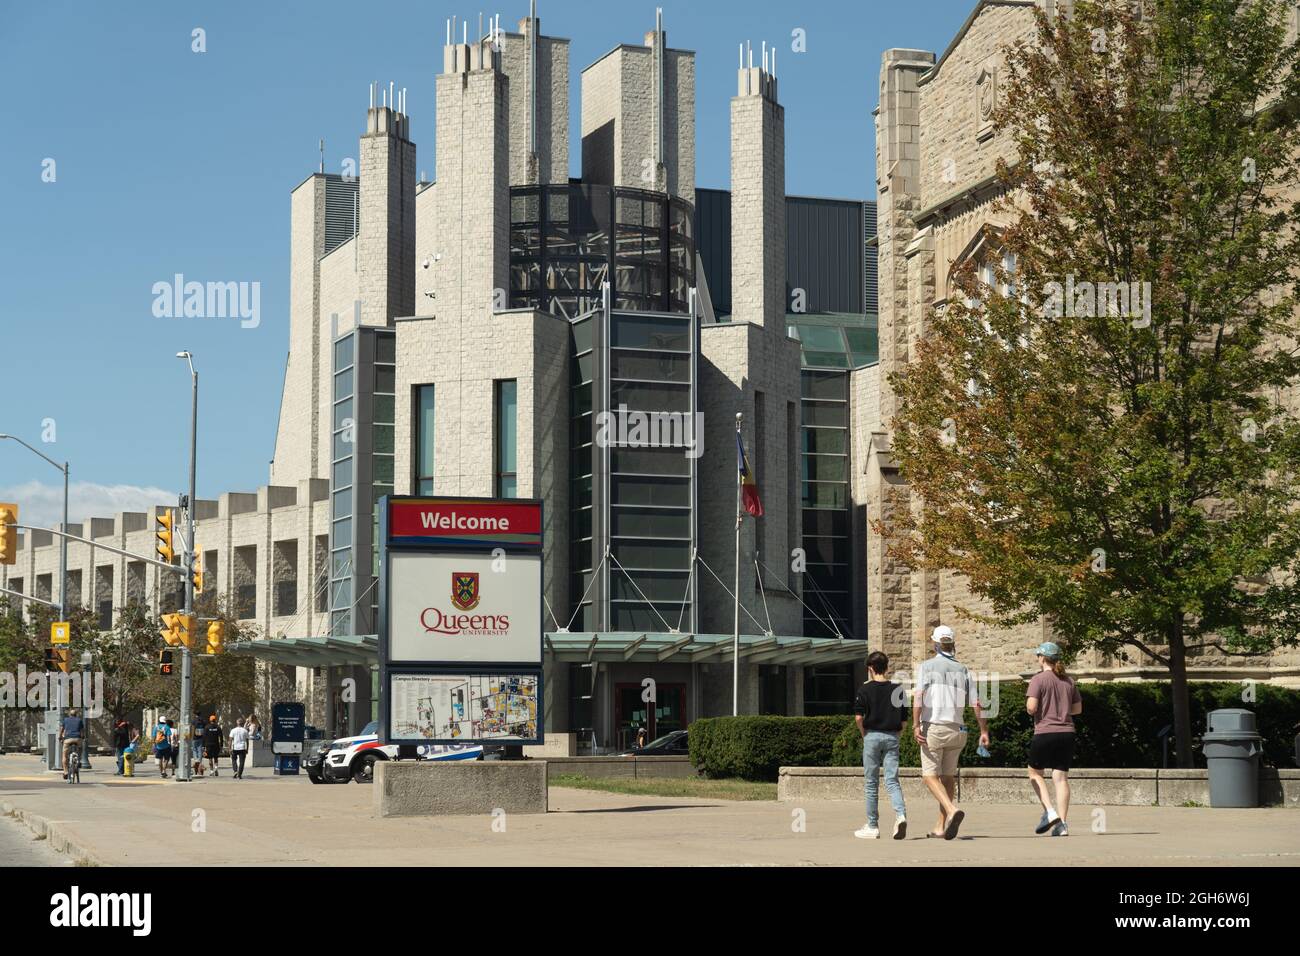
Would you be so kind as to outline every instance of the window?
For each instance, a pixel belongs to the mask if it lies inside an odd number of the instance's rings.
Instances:
[[[417,495],[432,495],[434,488],[435,390],[433,385],[415,386],[414,405],[415,439],[415,473],[413,477],[413,486]]]
[[[495,492],[497,497],[510,498],[517,497],[517,380],[500,380],[495,383]]]

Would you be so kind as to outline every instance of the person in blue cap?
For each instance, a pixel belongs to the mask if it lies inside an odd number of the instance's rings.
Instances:
[[[1029,682],[1026,694],[1026,708],[1034,722],[1034,733],[1030,747],[1028,772],[1031,785],[1044,810],[1035,832],[1040,835],[1049,831],[1053,837],[1069,836],[1067,820],[1070,797],[1068,775],[1075,750],[1075,731],[1073,718],[1082,712],[1082,700],[1076,684],[1066,673],[1060,646],[1051,642],[1043,642],[1034,651],[1041,669]],[[1055,807],[1049,797],[1043,772],[1050,768],[1056,799]]]

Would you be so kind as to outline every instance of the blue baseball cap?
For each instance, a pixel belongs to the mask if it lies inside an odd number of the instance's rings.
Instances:
[[[1052,642],[1042,642],[1034,651],[1035,655],[1040,655],[1052,660],[1060,659],[1061,655],[1061,650],[1058,645]]]

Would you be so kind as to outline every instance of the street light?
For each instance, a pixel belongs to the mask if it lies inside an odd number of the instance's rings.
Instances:
[[[198,378],[192,359],[192,353],[186,350],[176,353],[176,358],[183,358],[187,363],[192,377],[192,394],[189,490],[186,502],[187,528],[185,555],[184,612],[188,617],[192,617],[194,592],[195,500],[196,449]],[[180,761],[175,778],[179,781],[191,780],[192,758],[192,746],[190,722],[192,718],[192,654],[189,646],[182,646],[181,691]]]
[[[90,668],[93,660],[91,651],[87,650],[81,654],[82,678],[83,730],[81,744],[81,766],[85,769],[92,769],[90,762],[88,744],[90,732],[89,717],[89,706],[87,702],[90,686]]]
[[[55,734],[50,731],[50,726],[56,726],[61,722],[63,715],[63,704],[60,691],[53,702],[55,717],[52,723],[47,713],[46,728],[46,761],[48,770],[62,770],[62,757],[61,748],[54,744]],[[14,440],[62,472],[64,480],[62,531],[66,532],[68,525],[69,473],[69,463],[65,461],[62,465],[16,436],[0,433],[0,439]],[[67,538],[60,536],[60,586],[59,621],[67,621]]]

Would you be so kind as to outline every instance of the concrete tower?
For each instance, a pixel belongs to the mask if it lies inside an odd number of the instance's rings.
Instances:
[[[666,33],[658,22],[657,29],[646,34],[643,46],[620,45],[582,71],[582,176],[584,183],[635,187],[660,191],[694,202],[695,180],[695,53],[667,48]]]
[[[786,309],[786,209],[785,190],[784,111],[777,98],[777,81],[767,62],[752,67],[752,48],[748,53],[750,64],[742,63],[738,75],[738,95],[731,100],[732,321],[743,321],[783,329]],[[762,58],[768,61],[768,51],[764,48]]]
[[[366,133],[360,137],[359,156],[360,191],[359,234],[360,247],[357,252],[357,282],[361,325],[389,325],[395,316],[411,314],[414,310],[416,148],[409,138],[409,119],[392,102],[368,109]]]
[[[514,185],[567,183],[569,176],[569,39],[542,36],[534,5],[533,15],[519,20],[518,33],[500,33],[500,70],[508,77],[509,119],[509,184]]]

